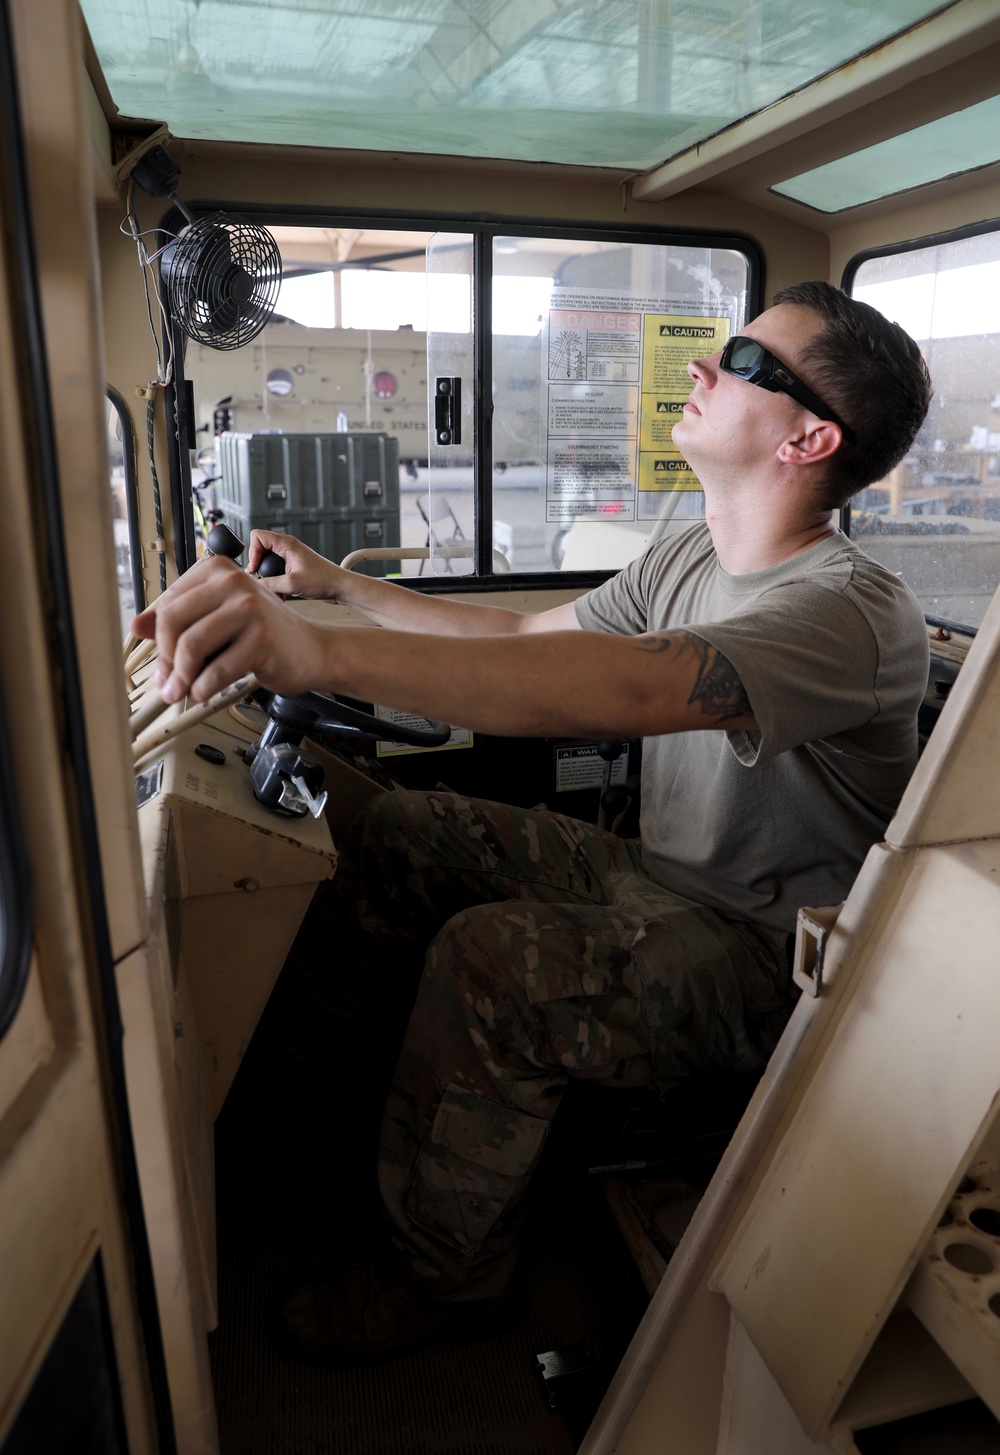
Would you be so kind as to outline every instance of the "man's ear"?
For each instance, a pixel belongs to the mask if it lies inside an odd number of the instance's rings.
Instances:
[[[798,434],[788,437],[778,449],[778,458],[782,463],[794,465],[805,465],[818,463],[834,455],[842,442],[842,432],[839,426],[831,421],[822,421],[803,428]]]

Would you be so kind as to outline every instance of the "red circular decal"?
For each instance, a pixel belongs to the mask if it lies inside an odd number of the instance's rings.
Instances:
[[[373,385],[377,397],[384,399],[393,397],[397,391],[398,386],[396,378],[390,371],[381,371],[374,374]]]

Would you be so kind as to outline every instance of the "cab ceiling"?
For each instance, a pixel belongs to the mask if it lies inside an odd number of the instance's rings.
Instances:
[[[189,139],[486,158],[651,172],[650,187],[662,187],[659,168],[769,112],[942,11],[967,8],[967,0],[944,6],[931,0],[82,0],[82,10],[117,115],[166,123],[173,135]]]

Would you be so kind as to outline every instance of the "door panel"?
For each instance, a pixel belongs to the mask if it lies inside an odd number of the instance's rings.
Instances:
[[[428,438],[429,492],[427,506],[431,571],[441,575],[468,575],[475,571],[473,513],[476,447],[475,410],[476,369],[475,346],[474,240],[470,234],[436,234],[427,247],[427,370],[429,405]]]
[[[141,1217],[125,1211],[127,1135],[112,1073],[115,1020],[106,1014],[111,959],[102,904],[95,895],[97,851],[77,688],[77,668],[60,555],[58,444],[49,425],[49,400],[56,399],[70,496],[82,501],[93,478],[102,486],[86,508],[96,518],[107,494],[98,355],[89,307],[94,276],[85,225],[72,227],[73,197],[87,187],[86,153],[75,155],[82,129],[62,111],[79,92],[77,19],[67,4],[0,7],[0,210],[7,224],[0,238],[0,491],[6,536],[18,568],[0,573],[0,611],[7,627],[0,642],[0,690],[7,710],[0,731],[9,748],[21,822],[11,826],[31,880],[31,956],[25,992],[0,1044],[0,1265],[4,1270],[4,1295],[0,1303],[0,1442],[18,1427],[18,1416],[72,1309],[94,1308],[95,1278],[103,1288],[110,1337],[106,1369],[130,1454],[174,1448],[168,1412],[157,1429],[155,1380],[147,1353],[158,1341],[155,1322],[140,1323],[141,1262],[135,1260],[132,1235],[142,1236]],[[61,268],[46,270],[33,248],[24,156],[46,155],[50,187],[61,147],[66,167],[75,162],[79,179],[60,199]],[[114,630],[113,560],[107,578],[94,593],[88,629],[93,643]],[[38,284],[59,327],[53,377],[47,375]],[[36,128],[16,111],[15,51],[25,87],[46,119]],[[75,403],[92,409],[96,429],[76,428]],[[67,1402],[64,1448],[73,1448],[73,1404]],[[106,693],[104,716],[112,722],[124,704]],[[125,803],[127,779],[104,801]],[[114,729],[104,734],[103,751],[113,748]]]

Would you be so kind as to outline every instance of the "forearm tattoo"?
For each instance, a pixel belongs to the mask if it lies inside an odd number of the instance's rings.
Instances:
[[[718,723],[754,715],[752,707],[738,674],[728,659],[713,646],[695,634],[681,630],[657,635],[645,635],[636,639],[636,644],[644,650],[657,653],[673,653],[679,657],[693,659],[696,666],[695,681],[687,705],[698,705],[704,714]]]

